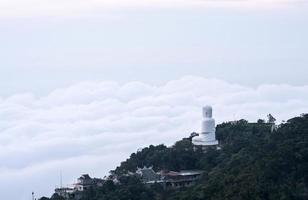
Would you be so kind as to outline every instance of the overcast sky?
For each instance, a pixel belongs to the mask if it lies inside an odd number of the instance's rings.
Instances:
[[[169,145],[194,131],[199,131],[202,105],[209,104],[214,105],[214,114],[218,122],[244,118],[253,121],[272,113],[279,122],[308,111],[308,55],[308,6],[305,0],[164,0],[53,0],[0,0],[0,181],[1,194],[4,199],[20,200],[31,199],[31,192],[35,191],[39,195],[50,195],[59,183],[59,174],[62,169],[64,184],[72,183],[82,172],[101,178],[138,148],[148,145],[164,143]]]

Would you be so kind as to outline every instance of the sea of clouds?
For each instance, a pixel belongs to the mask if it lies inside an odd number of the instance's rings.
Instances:
[[[53,191],[54,187],[60,184],[59,175],[61,170],[63,175],[63,185],[73,183],[78,176],[83,173],[88,173],[93,176],[100,177],[107,175],[109,170],[113,169],[133,152],[150,144],[161,144],[172,145],[175,141],[188,136],[191,132],[200,130],[201,108],[207,104],[212,105],[214,109],[214,116],[218,123],[245,118],[251,121],[255,121],[260,118],[265,119],[267,114],[271,113],[280,122],[308,111],[308,86],[274,85],[261,85],[255,88],[229,83],[222,80],[205,78],[193,76],[189,76],[176,80],[170,81],[162,85],[152,85],[140,82],[129,82],[122,84],[110,81],[94,82],[82,82],[66,88],[57,89],[51,92],[46,96],[38,97],[32,94],[18,94],[0,99],[0,188],[2,199],[23,200],[31,199],[31,191],[35,192],[37,196],[50,195]]]

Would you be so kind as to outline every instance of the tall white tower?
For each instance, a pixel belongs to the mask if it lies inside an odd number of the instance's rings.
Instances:
[[[218,141],[216,140],[215,131],[216,133],[215,123],[215,119],[212,118],[212,107],[210,106],[206,106],[204,107],[203,108],[203,117],[201,129],[201,133],[199,133],[199,136],[193,138],[193,144],[196,145],[205,146],[218,145]]]

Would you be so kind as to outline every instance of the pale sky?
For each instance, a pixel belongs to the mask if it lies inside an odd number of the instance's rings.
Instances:
[[[0,0],[0,166],[1,194],[4,199],[21,200],[31,199],[31,192],[35,190],[36,196],[50,195],[59,183],[59,173],[62,169],[64,184],[72,183],[81,173],[89,173],[93,176],[102,177],[136,150],[147,145],[163,143],[169,145],[192,132],[200,129],[201,107],[207,104],[213,105],[217,123],[243,118],[253,121],[272,113],[280,122],[308,111],[308,55],[308,6],[305,0],[155,0],[52,0]]]
[[[308,48],[308,13],[305,1],[290,1],[286,0],[266,1],[204,1],[203,6],[194,6],[197,1],[183,0],[153,1],[144,1],[146,5],[140,1],[94,1],[46,1],[29,0],[21,1],[15,0],[5,1],[1,0],[0,5],[0,30],[1,34],[0,43],[0,77],[1,81],[0,94],[7,96],[15,93],[32,92],[39,95],[54,89],[84,80],[114,80],[121,81],[140,80],[153,83],[160,83],[187,75],[199,75],[209,78],[219,78],[236,83],[255,86],[266,83],[286,83],[298,85],[308,84],[307,56]]]

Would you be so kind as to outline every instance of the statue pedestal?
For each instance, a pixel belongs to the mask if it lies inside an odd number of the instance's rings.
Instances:
[[[192,142],[193,142],[194,145],[209,146],[218,145],[218,141],[216,140],[207,140],[204,136],[203,138],[201,133],[200,136],[194,137]]]

